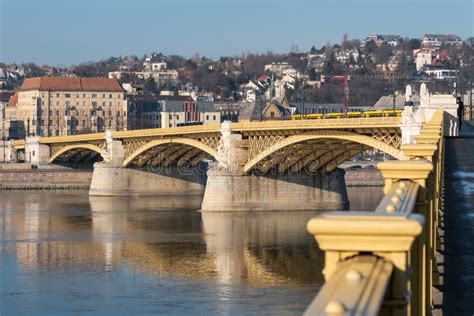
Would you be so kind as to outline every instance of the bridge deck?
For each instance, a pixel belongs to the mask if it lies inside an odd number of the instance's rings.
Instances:
[[[446,139],[446,159],[445,163],[446,169],[446,181],[444,221],[445,225],[444,230],[444,270],[443,303],[442,309],[445,315],[474,315],[474,309],[474,191],[474,126],[464,123],[460,138]],[[469,133],[473,136],[466,137]]]

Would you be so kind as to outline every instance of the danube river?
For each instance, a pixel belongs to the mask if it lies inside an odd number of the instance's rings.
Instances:
[[[309,212],[224,213],[199,213],[200,198],[156,197],[89,197],[86,191],[42,192],[2,191],[0,195],[0,315],[37,314],[144,314],[271,314],[288,315],[301,314],[314,297],[323,281],[321,272],[324,259],[314,240],[305,230],[306,222],[321,211]],[[352,210],[372,210],[383,195],[380,187],[347,188]]]

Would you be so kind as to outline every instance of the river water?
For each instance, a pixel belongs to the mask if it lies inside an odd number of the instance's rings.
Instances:
[[[154,197],[89,197],[86,191],[39,192],[2,191],[0,195],[0,315],[36,314],[101,314],[128,315],[139,314],[260,314],[297,315],[302,313],[314,297],[323,282],[322,270],[324,257],[313,239],[305,230],[306,221],[323,211],[307,212],[226,213],[199,213],[201,198]],[[373,210],[382,196],[381,187],[347,188],[352,210]]]

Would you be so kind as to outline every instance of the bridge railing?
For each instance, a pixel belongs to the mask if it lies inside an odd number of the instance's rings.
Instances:
[[[325,253],[325,266],[323,272],[326,282],[305,313],[311,315],[429,315],[433,307],[433,287],[438,281],[436,254],[439,244],[438,227],[440,219],[439,211],[442,207],[443,114],[440,110],[430,121],[424,125],[420,135],[415,137],[415,144],[402,145],[405,160],[379,163],[378,167],[385,179],[384,196],[374,212],[328,212],[309,221],[307,227],[309,232],[314,235],[319,246]]]

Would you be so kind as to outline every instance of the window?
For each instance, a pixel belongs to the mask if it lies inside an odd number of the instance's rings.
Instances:
[[[209,115],[206,115],[206,120],[209,120]]]
[[[95,101],[92,102],[92,107],[95,108],[97,107],[97,102]]]
[[[213,119],[215,122],[216,119],[216,115],[213,115]]]
[[[271,112],[270,115],[271,118],[274,118],[275,117],[275,113],[273,112]]]
[[[176,115],[176,119],[179,120],[179,115]]]
[[[84,98],[86,98],[86,94],[84,92],[83,97]]]
[[[44,119],[41,120],[41,125],[44,125]]]
[[[92,98],[96,98],[98,96],[96,94],[92,94]]]
[[[66,93],[65,96],[65,98],[70,98],[71,95],[68,93]]]
[[[103,94],[103,98],[107,97],[105,96],[107,95]]]
[[[59,101],[57,101],[57,105],[59,105]]]
[[[52,116],[52,110],[49,110],[49,116]]]
[[[57,136],[59,136],[59,130],[55,130],[56,137]]]
[[[109,102],[109,106],[112,106],[112,102]]]
[[[106,102],[103,102],[102,105],[105,106],[106,104]]]
[[[112,94],[109,94],[109,98],[112,98]]]
[[[117,116],[120,116],[120,111],[117,111]]]
[[[70,115],[69,114],[69,110],[66,110],[65,113],[66,116]]]
[[[126,117],[126,111],[124,111],[123,116]]]
[[[59,97],[59,93],[56,93],[56,97],[60,98]]]

